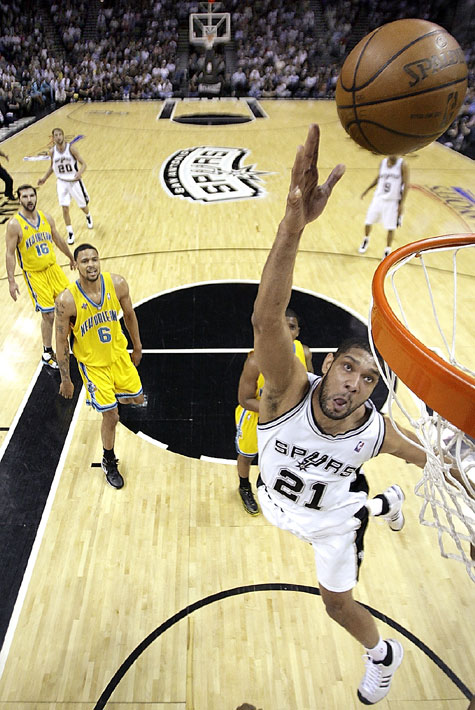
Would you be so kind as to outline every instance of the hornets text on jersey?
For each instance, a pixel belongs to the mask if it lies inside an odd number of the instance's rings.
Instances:
[[[99,275],[101,286],[101,296],[99,304],[92,301],[82,288],[79,280],[69,286],[75,302],[77,315],[72,330],[72,350],[78,361],[85,364],[101,367],[110,365],[122,356],[127,346],[127,340],[122,331],[119,320],[119,315],[121,308],[110,273],[106,272]]]
[[[37,224],[30,223],[19,211],[15,216],[21,228],[22,235],[17,247],[17,257],[20,268],[25,271],[30,272],[42,271],[56,262],[51,229],[50,225],[41,211],[37,209]]]

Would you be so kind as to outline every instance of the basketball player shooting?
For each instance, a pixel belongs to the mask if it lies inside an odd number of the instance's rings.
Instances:
[[[318,218],[324,210],[332,191],[345,172],[345,166],[337,165],[323,184],[318,184],[319,127],[312,124],[304,146],[299,146],[293,166],[285,213],[263,271],[253,312],[254,348],[256,360],[265,380],[260,406],[258,437],[260,472],[257,487],[261,510],[270,522],[312,544],[316,561],[320,591],[327,613],[365,646],[366,671],[358,689],[358,697],[364,704],[375,704],[388,694],[393,675],[402,661],[403,649],[398,640],[382,640],[371,613],[353,599],[352,589],[356,584],[363,551],[363,539],[369,515],[379,515],[389,521],[400,513],[402,501],[396,494],[397,486],[392,486],[374,499],[368,501],[368,486],[361,468],[364,462],[380,453],[389,453],[421,467],[425,465],[426,453],[400,436],[385,417],[379,413],[369,399],[378,381],[379,372],[368,343],[347,341],[336,353],[329,353],[322,364],[323,378],[309,373],[294,355],[291,335],[285,319],[285,310],[290,299],[294,267],[301,237],[306,225]]]

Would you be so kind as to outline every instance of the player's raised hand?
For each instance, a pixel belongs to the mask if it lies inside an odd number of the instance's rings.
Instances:
[[[334,187],[345,172],[345,165],[339,164],[335,167],[327,179],[322,185],[318,185],[318,159],[320,132],[319,128],[316,124],[312,124],[309,129],[305,144],[298,147],[291,175],[291,182],[288,195],[286,211],[284,219],[287,227],[294,231],[300,231],[304,229],[305,225],[315,220],[323,211]]]

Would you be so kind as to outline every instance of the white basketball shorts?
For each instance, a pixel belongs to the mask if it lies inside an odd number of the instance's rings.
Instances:
[[[365,224],[370,225],[378,223],[383,225],[386,230],[394,230],[401,224],[398,224],[398,214],[399,200],[387,200],[379,198],[373,198],[369,206],[366,216]]]
[[[61,206],[69,206],[71,202],[71,196],[76,202],[79,208],[83,208],[89,203],[89,196],[82,180],[70,181],[63,180],[58,178],[57,181],[57,185],[58,201]]]
[[[275,497],[271,497],[265,486],[260,484],[257,489],[259,501],[263,514],[270,523],[293,534],[312,545],[314,551],[318,580],[328,591],[339,592],[350,591],[357,583],[359,567],[363,558],[363,539],[368,520],[368,512],[365,505],[366,494],[360,493],[361,500],[353,503],[337,511],[311,511],[304,509],[292,514],[280,507]],[[310,523],[311,517],[317,515],[321,517],[322,513],[329,521],[333,518],[335,522],[327,534],[321,530],[313,530]]]

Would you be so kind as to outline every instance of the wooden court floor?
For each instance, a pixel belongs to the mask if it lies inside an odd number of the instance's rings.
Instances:
[[[122,492],[106,487],[99,469],[90,466],[101,458],[100,421],[80,396],[51,496],[0,659],[0,710],[85,710],[103,706],[116,710],[233,710],[245,701],[265,710],[351,710],[360,706],[355,693],[363,673],[362,648],[325,615],[318,593],[311,547],[243,511],[237,493],[237,476],[232,464],[189,458],[166,450],[118,425],[116,447],[127,482]],[[63,127],[68,140],[81,136],[76,144],[88,167],[84,176],[95,226],[90,232],[78,207],[70,207],[77,243],[89,241],[99,249],[104,269],[124,275],[134,304],[185,285],[223,280],[258,280],[282,213],[295,150],[313,120],[321,125],[320,167],[323,178],[338,161],[348,167],[322,218],[306,230],[295,271],[294,285],[334,300],[366,319],[369,307],[371,278],[384,250],[384,228],[375,226],[366,255],[357,254],[370,197],[359,197],[376,175],[380,159],[354,145],[338,123],[334,102],[260,102],[265,116],[239,125],[190,125],[159,118],[163,103],[71,103],[1,144],[16,184],[35,183],[48,166],[42,159],[53,127]],[[400,535],[373,521],[367,535],[364,566],[355,597],[375,611],[383,635],[400,639],[406,654],[389,696],[377,706],[387,710],[462,710],[475,690],[473,639],[475,635],[474,587],[461,564],[440,557],[436,533],[418,523],[419,500],[411,492],[420,475],[416,468],[383,455],[365,467],[374,493],[397,481],[406,489],[406,525]],[[395,246],[438,234],[475,232],[475,169],[473,161],[435,144],[407,157],[411,184],[402,227],[396,233]],[[39,321],[19,278],[21,295],[16,304],[9,298],[4,262],[0,268],[0,375],[2,396],[0,443],[6,442],[37,368],[41,351]],[[467,253],[460,266],[460,349],[474,367],[475,257]],[[172,116],[219,113],[253,116],[246,101],[177,101]],[[231,155],[234,183],[218,190],[235,191],[239,199],[216,200],[210,165],[224,165],[224,153]],[[53,176],[38,192],[38,208],[50,213],[65,236]],[[204,151],[202,179],[189,184],[184,177],[187,157],[195,148]],[[450,286],[451,273],[436,262],[432,273],[441,301]],[[24,447],[43,447],[40,421]],[[410,300],[417,320],[417,291]]]

